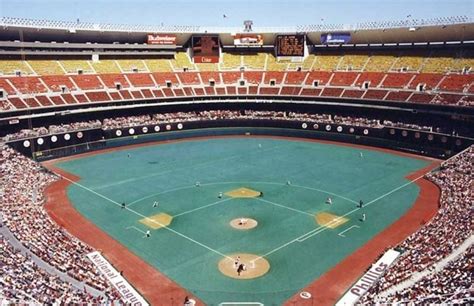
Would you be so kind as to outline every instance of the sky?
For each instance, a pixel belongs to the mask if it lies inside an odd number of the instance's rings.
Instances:
[[[474,17],[474,0],[285,0],[153,0],[23,0],[0,0],[0,16],[67,21],[74,21],[78,20],[86,22],[155,25],[189,25],[212,26],[242,26],[244,20],[253,20],[254,26],[290,26],[325,23],[348,24],[370,21],[402,20],[408,17],[420,19],[466,15]]]

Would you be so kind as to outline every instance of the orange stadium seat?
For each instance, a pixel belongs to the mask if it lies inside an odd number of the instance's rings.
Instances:
[[[390,91],[385,99],[385,100],[396,101],[405,101],[409,98],[412,93],[413,92],[407,91]]]
[[[242,73],[240,72],[223,72],[222,74],[222,78],[225,84],[232,84],[236,83],[241,79]]]
[[[332,72],[324,71],[311,71],[313,72],[309,72],[309,74],[306,80],[306,85],[310,85],[314,84],[314,81],[318,81],[319,82],[319,86],[328,84],[329,81],[333,73]]]
[[[126,88],[130,87],[130,85],[123,74],[100,74],[99,77],[105,85],[106,87],[111,88],[116,88],[117,84],[120,84],[121,89],[122,88]]]
[[[361,90],[357,90],[348,89],[344,90],[342,97],[349,98],[361,98],[365,91]]]
[[[180,80],[182,84],[187,85],[197,85],[201,84],[198,73],[196,72],[182,72],[176,74]]]
[[[100,89],[104,87],[100,82],[97,76],[95,75],[74,75],[70,77],[79,89],[83,90]]]
[[[426,89],[432,89],[436,88],[436,87],[442,79],[443,75],[432,73],[419,73],[410,83],[409,88],[415,88],[420,84],[424,84],[426,87]]]
[[[12,77],[8,79],[12,84],[20,93],[25,94],[29,94],[42,93],[47,91],[47,89],[43,84],[38,77]]]
[[[167,73],[152,73],[152,75],[157,85],[162,86],[167,86],[167,82],[171,82],[171,86],[172,84],[173,86],[179,84],[179,80],[176,75],[175,73],[169,72]]]
[[[441,90],[450,91],[456,91],[461,92],[470,87],[474,81],[474,75],[464,75],[452,74],[445,77],[439,86],[440,91]]]
[[[386,76],[381,85],[381,87],[392,88],[405,88],[409,84],[411,79],[415,76],[415,74],[409,73],[387,73]]]
[[[307,75],[307,73],[305,72],[288,72],[286,73],[285,84],[296,84],[300,85],[303,84]]]
[[[127,78],[134,87],[151,87],[155,86],[155,84],[152,79],[151,80],[150,74],[144,73],[132,73],[130,74],[126,74]]]
[[[380,90],[368,89],[363,97],[363,99],[370,99],[377,100],[381,100],[387,95],[388,91],[386,90]]]
[[[248,83],[253,84],[262,84],[263,82],[263,72],[258,72],[254,71],[256,72],[245,72],[243,73],[243,77]]]
[[[211,81],[214,81],[216,85],[223,83],[221,81],[220,73],[218,72],[208,71],[206,72],[201,72],[199,73],[202,81],[204,85],[209,85]]]
[[[354,72],[334,72],[334,74],[331,80],[330,85],[333,86],[350,86],[354,83],[357,78],[359,74],[360,73]]]
[[[331,97],[340,97],[343,91],[343,88],[337,88],[327,87],[325,88],[324,88],[320,95],[322,96]]]
[[[76,90],[76,88],[69,77],[70,76],[66,76],[57,75],[53,76],[42,76],[41,79],[48,87],[51,91],[58,92],[62,91],[62,88],[65,87],[68,91],[72,91]]]
[[[284,72],[270,71],[266,72],[265,71],[264,82],[266,84],[270,84],[271,81],[275,81],[275,84],[281,84],[284,78],[285,74]]]

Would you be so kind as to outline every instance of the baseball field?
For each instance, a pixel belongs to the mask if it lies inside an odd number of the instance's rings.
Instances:
[[[205,303],[211,305],[233,302],[256,302],[271,305],[282,303],[343,260],[405,214],[417,199],[419,187],[405,177],[427,166],[429,161],[374,150],[294,139],[282,139],[258,137],[231,137],[226,138],[184,140],[124,149],[57,162],[55,166],[80,178],[67,188],[67,195],[77,211],[129,250]],[[239,275],[237,270],[239,266],[243,268]]]

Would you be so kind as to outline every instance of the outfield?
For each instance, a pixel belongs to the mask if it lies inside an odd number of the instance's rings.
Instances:
[[[81,181],[68,187],[68,196],[78,211],[134,253],[208,304],[234,301],[259,302],[267,304],[280,304],[333,267],[403,215],[418,197],[419,188],[404,177],[427,166],[427,161],[376,151],[322,143],[283,139],[241,137],[182,141],[122,150],[59,162],[55,165],[79,177]],[[269,272],[258,278],[243,280],[223,275],[218,268],[219,260],[236,253],[250,253],[267,260],[270,265]],[[230,220],[247,217],[257,220],[258,225],[250,230],[236,230],[229,225]],[[243,187],[263,193],[264,197],[248,198],[233,198],[226,194]],[[158,217],[150,222],[144,222],[161,213],[172,217],[169,227],[153,229],[164,220]],[[320,218],[333,215],[336,220],[328,226],[321,223],[332,219]],[[362,198],[364,206],[361,210],[356,205]],[[143,238],[148,229],[152,237]],[[331,205],[325,203],[328,197],[332,198]],[[366,221],[360,221],[362,214],[366,214]],[[120,208],[122,202],[126,203],[127,209]],[[223,198],[217,198],[220,192],[224,193]],[[152,207],[155,201],[159,202],[158,207]]]

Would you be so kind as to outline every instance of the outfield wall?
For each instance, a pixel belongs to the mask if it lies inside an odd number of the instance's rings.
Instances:
[[[24,139],[8,143],[17,150],[28,156],[32,156],[39,160],[46,160],[107,148],[141,143],[197,137],[207,137],[229,135],[261,135],[294,137],[327,140],[372,146],[387,148],[428,156],[440,158],[446,158],[462,150],[473,143],[472,139],[416,130],[393,128],[369,128],[347,125],[281,120],[212,120],[208,121],[196,121],[165,123],[161,124],[107,130],[95,129]]]

